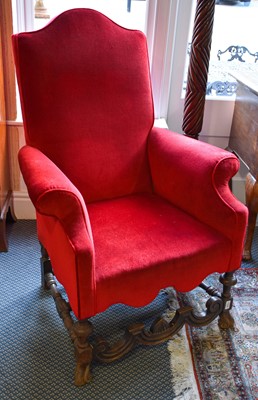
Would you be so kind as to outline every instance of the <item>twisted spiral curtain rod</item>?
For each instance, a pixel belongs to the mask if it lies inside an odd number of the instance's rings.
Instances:
[[[198,139],[198,135],[202,128],[204,111],[206,90],[208,74],[213,26],[215,7],[215,0],[197,0],[191,48],[188,72],[186,94],[185,98],[183,120],[182,128],[186,135]]]

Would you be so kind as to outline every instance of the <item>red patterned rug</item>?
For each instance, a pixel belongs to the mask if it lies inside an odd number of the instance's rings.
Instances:
[[[170,341],[168,346],[171,356],[171,366],[174,374],[173,379],[177,399],[193,400],[198,399],[228,399],[232,400],[243,399],[258,399],[258,268],[245,268],[236,272],[238,283],[233,289],[234,303],[232,314],[235,320],[235,330],[231,331],[220,330],[216,321],[207,327],[197,328],[188,327],[179,335]],[[190,295],[184,295],[184,301],[187,296],[187,301],[196,305],[196,300],[200,302],[200,313],[204,307],[204,292],[198,289]],[[208,282],[217,288],[217,276],[210,277]]]

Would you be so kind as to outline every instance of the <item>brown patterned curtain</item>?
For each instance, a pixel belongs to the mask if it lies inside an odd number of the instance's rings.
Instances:
[[[213,24],[215,9],[215,0],[197,0],[197,2],[192,40],[187,82],[186,94],[184,106],[183,124],[182,128],[186,135],[198,139],[198,135],[202,128],[206,91],[210,54],[212,35]]]

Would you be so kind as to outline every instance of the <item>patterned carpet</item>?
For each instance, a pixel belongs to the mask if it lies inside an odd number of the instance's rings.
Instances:
[[[19,221],[9,227],[9,253],[0,253],[1,279],[0,304],[0,400],[7,400],[58,400],[78,400],[82,399],[99,400],[117,400],[218,399],[258,399],[258,295],[258,231],[255,237],[253,261],[249,263],[244,263],[238,273],[238,284],[234,290],[235,296],[234,314],[237,328],[235,332],[221,332],[215,323],[205,328],[188,328],[167,343],[154,347],[138,347],[123,360],[107,365],[96,364],[93,369],[94,379],[92,383],[82,388],[78,388],[73,385],[73,373],[74,367],[73,348],[61,321],[58,317],[50,294],[40,289],[39,249],[34,221]],[[94,319],[94,325],[98,333],[110,331],[113,326],[111,337],[117,336],[124,327],[134,320],[144,320],[148,323],[149,317],[154,314],[160,315],[166,306],[169,314],[177,301],[171,288],[161,292],[152,304],[142,309],[134,309],[121,305],[116,305]],[[202,293],[197,289],[188,299],[202,298]],[[209,279],[213,283],[215,276]]]
[[[209,327],[197,328],[186,327],[186,337],[180,338],[180,346],[184,344],[187,349],[191,351],[193,369],[198,383],[199,389],[194,393],[192,387],[184,389],[190,396],[181,398],[200,399],[199,391],[204,399],[228,399],[232,400],[241,399],[258,399],[258,291],[258,267],[239,270],[236,274],[238,281],[237,285],[234,289],[234,306],[232,312],[235,320],[236,326],[234,331],[223,331],[219,329],[215,320]],[[189,303],[196,304],[197,301],[204,306],[204,297],[203,292],[198,289],[186,296]],[[171,357],[173,357],[173,353],[177,351],[178,345],[171,340],[170,345]],[[208,279],[212,285],[217,286],[216,274]]]

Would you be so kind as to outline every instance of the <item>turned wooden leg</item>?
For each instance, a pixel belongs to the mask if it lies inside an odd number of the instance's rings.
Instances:
[[[246,179],[246,204],[249,210],[248,223],[243,254],[243,260],[247,260],[247,261],[252,259],[251,250],[256,222],[258,210],[258,184],[255,178],[249,173]]]
[[[237,282],[236,278],[234,276],[234,272],[227,272],[220,276],[220,281],[223,285],[223,291],[221,295],[224,305],[224,307],[222,313],[220,314],[218,323],[220,328],[223,329],[233,329],[234,327],[234,320],[231,314],[230,313],[231,307],[232,309],[233,299],[231,293],[231,287],[235,285]]]

